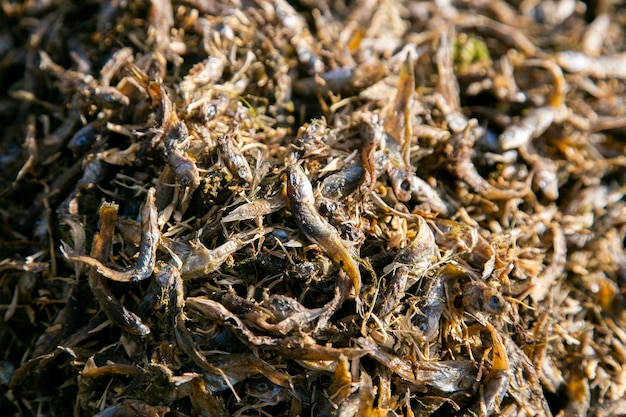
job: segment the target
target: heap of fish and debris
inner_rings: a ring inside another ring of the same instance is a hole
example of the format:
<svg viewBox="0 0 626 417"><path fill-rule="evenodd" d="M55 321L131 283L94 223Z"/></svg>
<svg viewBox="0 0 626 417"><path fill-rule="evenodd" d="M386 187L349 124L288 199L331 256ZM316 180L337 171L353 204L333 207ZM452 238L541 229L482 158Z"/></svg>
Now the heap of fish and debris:
<svg viewBox="0 0 626 417"><path fill-rule="evenodd" d="M626 8L614 1L340 1L308 0L76 2L54 1L0 2L0 219L0 293L3 319L0 325L2 409L15 416L443 416L616 416L626 412L626 375L626 121Z"/></svg>

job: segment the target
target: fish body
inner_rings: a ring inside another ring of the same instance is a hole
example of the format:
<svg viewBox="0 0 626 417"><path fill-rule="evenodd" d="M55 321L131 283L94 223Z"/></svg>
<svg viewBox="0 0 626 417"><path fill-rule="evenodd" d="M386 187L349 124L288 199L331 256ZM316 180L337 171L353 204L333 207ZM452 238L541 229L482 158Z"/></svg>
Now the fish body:
<svg viewBox="0 0 626 417"><path fill-rule="evenodd" d="M292 215L298 227L307 238L319 245L326 254L338 265L344 270L352 282L357 298L359 293L361 284L361 275L355 257L337 231L331 224L320 215L315 206L315 199L312 186L300 165L293 165L287 168L287 194L290 200Z"/></svg>

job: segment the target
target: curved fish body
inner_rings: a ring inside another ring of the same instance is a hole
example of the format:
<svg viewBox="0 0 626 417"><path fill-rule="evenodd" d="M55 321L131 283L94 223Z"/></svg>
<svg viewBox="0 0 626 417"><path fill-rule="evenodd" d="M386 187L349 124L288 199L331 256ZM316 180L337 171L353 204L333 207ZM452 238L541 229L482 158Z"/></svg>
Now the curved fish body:
<svg viewBox="0 0 626 417"><path fill-rule="evenodd" d="M319 245L328 256L345 271L352 282L358 299L361 283L361 277L358 265L353 254L334 227L319 214L316 208L312 185L300 165L293 165L287 168L287 179L286 183L287 193L290 200L292 215L298 227L307 238Z"/></svg>

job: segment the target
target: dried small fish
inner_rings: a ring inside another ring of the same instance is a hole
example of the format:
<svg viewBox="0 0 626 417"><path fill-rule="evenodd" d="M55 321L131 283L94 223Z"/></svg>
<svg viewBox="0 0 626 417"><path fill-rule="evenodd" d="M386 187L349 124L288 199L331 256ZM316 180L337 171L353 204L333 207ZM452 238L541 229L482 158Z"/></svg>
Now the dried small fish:
<svg viewBox="0 0 626 417"><path fill-rule="evenodd" d="M114 296L107 282L106 278L97 271L97 266L90 265L89 278L89 283L93 293L100 304L100 306L112 323L123 328L130 333L142 336L149 334L150 330L137 315L126 309L115 295ZM99 212L102 225L99 233L95 236L92 244L91 255L90 259L100 262L99 260L107 257L110 251L117 215L118 207L110 203L104 203L101 207Z"/></svg>
<svg viewBox="0 0 626 417"><path fill-rule="evenodd" d="M263 236L269 230L265 229L261 229L256 231L242 233L231 237L223 244L211 250L207 248L199 241L191 242L191 247L189 252L183 256L181 272L184 279L189 279L198 278L206 275L219 269L221 265L225 263L229 257L243 247L253 242ZM255 236L244 241L252 232Z"/></svg>
<svg viewBox="0 0 626 417"><path fill-rule="evenodd" d="M456 415L508 416L619 415L626 392L626 218L625 71L623 8L614 1L388 1L268 0L211 2L206 0L129 2L104 0L95 7L56 1L0 2L0 309L5 319L0 327L1 380L9 389L0 404L20 415L169 415L219 417L253 415L370 417Z"/></svg>
<svg viewBox="0 0 626 417"><path fill-rule="evenodd" d="M492 361L491 370L487 377L487 381L484 390L481 395L478 413L482 416L489 416L499 411L499 407L509 388L509 381L512 371L505 346L502 339L499 334L497 329L487 322L486 325L492 336L493 348L492 353L493 357Z"/></svg>
<svg viewBox="0 0 626 417"><path fill-rule="evenodd" d="M463 286L463 302L464 306L473 310L495 314L503 314L510 310L510 305L497 290L491 287L483 281L474 279L464 285Z"/></svg>
<svg viewBox="0 0 626 417"><path fill-rule="evenodd" d="M504 150L514 149L528 146L531 140L541 135L554 123L560 123L570 116L568 109L564 104L565 99L565 95L569 89L568 85L560 67L553 62L545 60L527 60L525 66L540 66L546 68L552 75L554 79L554 86L547 105L531 109L517 122L508 127L498 138L500 147Z"/></svg>
<svg viewBox="0 0 626 417"><path fill-rule="evenodd" d="M274 0L272 5L277 17L284 27L291 34L290 38L301 63L305 65L311 73L318 74L324 72L324 64L318 55L315 41L310 33L306 22L286 0ZM260 0L262 7L266 2ZM268 7L271 2L267 2Z"/></svg>
<svg viewBox="0 0 626 417"><path fill-rule="evenodd" d="M449 141L449 152L446 152L449 158L450 168L456 176L468 185L474 191L487 198L496 200L503 199L508 200L514 197L526 194L525 186L519 189L511 188L505 189L494 185L483 178L477 170L472 160L474 144L478 136L482 135L482 129L478 127L476 119L471 119L464 130L452 137Z"/></svg>
<svg viewBox="0 0 626 417"><path fill-rule="evenodd" d="M451 220L436 218L426 220L430 224L434 233L434 237L437 244L440 248L444 248L457 253L468 253L474 250L479 240L478 230L469 225Z"/></svg>
<svg viewBox="0 0 626 417"><path fill-rule="evenodd" d="M296 324L305 324L312 320L322 313L323 309L317 309L311 310L307 309L295 299L282 295L274 294L269 297L266 303L269 307L275 318L281 323L285 323L285 320L289 320Z"/></svg>
<svg viewBox="0 0 626 417"><path fill-rule="evenodd" d="M626 72L625 68L626 60L626 54L622 53L611 55L605 55L590 57L581 52L569 51L556 53L556 60L559 66L569 72L589 75L596 78L603 79L611 78L622 79L626 79Z"/></svg>
<svg viewBox="0 0 626 417"><path fill-rule="evenodd" d="M436 335L439 328L439 322L446 305L446 291L445 286L448 285L450 280L457 279L465 274L465 271L455 266L447 265L433 277L429 279L420 295L421 299L417 305L418 310L416 319L414 321L417 328L421 334L422 341L431 341Z"/></svg>
<svg viewBox="0 0 626 417"><path fill-rule="evenodd" d="M410 159L410 149L413 133L413 126L412 101L415 89L415 83L413 71L413 57L411 53L407 53L406 61L401 65L396 96L392 106L387 110L387 114L384 120L384 128L385 134L384 150L387 162L386 170L391 182L394 193L399 201L405 202L411 200L411 195L413 175L413 170Z"/></svg>
<svg viewBox="0 0 626 417"><path fill-rule="evenodd" d="M278 196L270 199L260 199L246 203L234 209L222 218L222 222L227 223L237 221L249 220L263 217L264 216L278 211L286 206L287 204L282 196Z"/></svg>
<svg viewBox="0 0 626 417"><path fill-rule="evenodd" d="M581 42L582 50L588 57L599 56L609 28L611 23L611 18L609 14L605 13L601 13L595 17L594 21L590 23L585 32Z"/></svg>
<svg viewBox="0 0 626 417"><path fill-rule="evenodd" d="M197 167L194 161L187 153L189 133L185 123L178 118L174 103L160 81L153 81L134 64L129 62L128 70L135 80L144 87L157 111L156 118L161 125L151 140L142 145L144 150L154 147L161 141L164 148L166 160L171 167L182 186L189 188L189 193L193 192L199 185L200 179Z"/></svg>
<svg viewBox="0 0 626 417"><path fill-rule="evenodd" d="M444 201L438 191L424 180L417 176L413 176L411 182L412 186L411 190L412 198L427 205L431 211L445 215L450 212L449 204Z"/></svg>
<svg viewBox="0 0 626 417"><path fill-rule="evenodd" d="M215 391L223 391L242 381L259 374L264 376L273 383L284 388L290 387L291 383L289 375L279 371L268 363L250 354L228 354L221 357L211 357L211 364L219 369L223 369L223 373L228 377L228 384L226 384L221 375L204 374L203 378L210 388Z"/></svg>
<svg viewBox="0 0 626 417"><path fill-rule="evenodd" d="M228 417L231 415L228 411L222 399L215 395L206 384L201 377L194 377L190 383L190 393L189 398L199 417Z"/></svg>
<svg viewBox="0 0 626 417"><path fill-rule="evenodd" d="M99 125L93 122L88 124L76 132L72 137L67 145L70 150L76 154L79 154L90 149L92 145L98 141L101 136Z"/></svg>
<svg viewBox="0 0 626 417"><path fill-rule="evenodd" d="M348 93L361 90L370 86L376 83L386 75L386 67L380 63L374 62L365 62L355 67L344 67L329 70L318 76L297 79L294 83L293 87L295 92L307 96L313 96L327 92L338 93Z"/></svg>
<svg viewBox="0 0 626 417"><path fill-rule="evenodd" d="M92 75L72 70L66 70L54 62L48 54L44 51L39 51L40 61L40 69L51 73L69 88L73 87L79 89L78 93L85 97L93 100L104 107L117 108L129 105L129 98L116 88L103 83L98 83ZM104 78L103 82L109 81Z"/></svg>
<svg viewBox="0 0 626 417"><path fill-rule="evenodd" d="M418 231L416 236L405 248L401 249L394 258L393 262L384 269L385 273L392 272L386 297L378 312L378 316L384 319L400 302L403 297L406 290L412 286L423 277L429 267L436 261L437 249L433 233L423 218L419 215L418 220Z"/></svg>
<svg viewBox="0 0 626 417"><path fill-rule="evenodd" d="M532 139L539 136L546 131L555 120L563 117L556 112L563 112L565 108L538 107L530 110L516 123L510 126L500 135L499 139L500 147L504 150L515 149L527 143Z"/></svg>
<svg viewBox="0 0 626 417"><path fill-rule="evenodd" d="M261 335L257 335L235 314L226 309L221 303L201 297L189 297L185 300L188 306L200 312L209 319L227 323L233 327L243 338L254 345L278 351L282 354L295 359L307 361L314 361L336 359L343 355L349 358L356 358L364 355L365 351L361 349L351 348L337 348L317 344L312 338L305 336L294 336L293 338L277 339Z"/></svg>
<svg viewBox="0 0 626 417"><path fill-rule="evenodd" d="M442 392L466 392L471 390L476 377L476 369L471 361L460 360L448 361L433 361L415 362L395 356L385 351L381 348L370 338L360 338L356 341L362 348L367 350L368 355L389 369L405 381L417 388L426 385L430 386Z"/></svg>
<svg viewBox="0 0 626 417"><path fill-rule="evenodd" d="M166 160L174 173L176 180L184 187L188 187L192 191L198 187L200 182L200 176L196 165L192 158L184 152L185 142L189 135L188 131L184 123L178 122L173 126L163 138L167 148L166 155Z"/></svg>
<svg viewBox="0 0 626 417"><path fill-rule="evenodd" d="M253 177L249 164L245 157L240 150L238 145L235 141L234 130L229 130L229 132L223 135L220 135L217 140L217 144L220 156L225 165L232 174L247 182L251 182Z"/></svg>
<svg viewBox="0 0 626 417"><path fill-rule="evenodd" d="M268 406L275 405L281 402L288 401L290 397L288 390L284 388L271 383L265 380L259 380L255 381L251 380L246 384L246 390L245 388L246 395L253 397L263 402L263 404Z"/></svg>
<svg viewBox="0 0 626 417"><path fill-rule="evenodd" d="M150 188L147 194L145 202L141 210L141 240L139 246L139 254L135 266L129 269L121 271L107 266L98 259L92 256L77 255L66 244L62 248L63 253L69 260L82 262L92 267L100 274L112 280L122 282L132 282L144 280L150 277L152 274L156 258L156 251L161 235L158 224L158 215L155 204L155 188Z"/></svg>
<svg viewBox="0 0 626 417"><path fill-rule="evenodd" d="M363 166L358 163L350 163L337 172L325 177L319 186L321 195L326 198L336 200L340 200L346 197L358 188L359 184L363 181L363 177L365 173Z"/></svg>
<svg viewBox="0 0 626 417"><path fill-rule="evenodd" d="M263 303L265 308L262 308L254 303L240 297L232 293L226 293L222 299L222 303L227 306L234 306L230 309L243 310L238 314L246 323L270 333L284 335L296 328L302 329L325 312L326 308L308 309L301 305L297 300L281 295L271 295Z"/></svg>
<svg viewBox="0 0 626 417"><path fill-rule="evenodd" d="M356 255L352 253L345 241L342 240L337 230L317 212L312 186L307 176L299 165L288 166L286 184L288 196L290 200L293 218L301 231L311 240L319 245L329 256L335 262L344 270L352 282L358 300L361 284L361 277L358 265L355 259Z"/></svg>

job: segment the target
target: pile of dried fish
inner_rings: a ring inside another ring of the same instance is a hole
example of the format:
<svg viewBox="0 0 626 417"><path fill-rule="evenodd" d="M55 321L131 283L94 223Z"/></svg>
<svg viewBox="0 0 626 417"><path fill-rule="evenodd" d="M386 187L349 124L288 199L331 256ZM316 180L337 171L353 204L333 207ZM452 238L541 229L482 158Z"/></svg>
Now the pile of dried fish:
<svg viewBox="0 0 626 417"><path fill-rule="evenodd" d="M610 416L626 414L626 120L626 7L610 1L394 1L178 0L73 2L0 0L0 206L0 306L0 378L2 415L29 416L490 416Z"/></svg>

